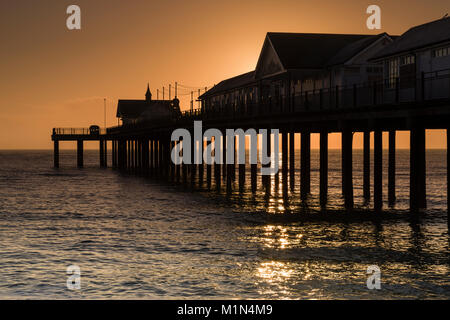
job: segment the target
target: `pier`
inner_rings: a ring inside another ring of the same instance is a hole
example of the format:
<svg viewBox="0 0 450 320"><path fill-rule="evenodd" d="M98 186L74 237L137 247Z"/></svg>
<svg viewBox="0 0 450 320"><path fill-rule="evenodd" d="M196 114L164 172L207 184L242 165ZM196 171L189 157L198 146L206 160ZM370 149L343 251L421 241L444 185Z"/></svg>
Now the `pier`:
<svg viewBox="0 0 450 320"><path fill-rule="evenodd" d="M366 201L370 201L370 178L373 173L373 202L375 211L383 211L383 171L388 170L388 196L389 206L396 202L396 147L395 143L396 131L410 131L410 210L416 212L426 208L426 160L425 129L447 129L447 147L449 143L450 105L450 72L429 74L418 79L421 92L412 98L401 97L398 86L391 89L376 90L378 83L366 84L349 88L338 88L294 94L278 101L268 101L257 103L244 103L233 106L224 106L207 110L201 109L183 112L178 118L155 122L147 122L111 127L97 135L91 135L88 129L53 129L52 138L54 142L54 166L59 167L59 141L77 141L78 166L83 167L83 141L99 141L99 166L106 167L107 141L112 145L112 167L118 170L151 177L157 177L180 183L190 183L198 176L201 182L210 185L213 174L218 188L230 189L232 180L236 179L236 167L232 165L187 164L177 165L172 164L170 153L173 147L180 143L171 141L171 133L178 128L185 128L193 134L193 121L202 121L203 129L217 128L223 132L227 129L279 129L281 137L281 169L283 190L287 193L289 183L292 191L296 183L300 183L300 196L304 201L311 192L320 192L320 204L326 207L328 188L328 134L340 132L342 139L342 192L345 209L351 210L354 204L352 152L353 148L353 134L359 132L364 135L363 154L363 194ZM311 172L310 160L311 152L310 140L313 133L320 135L320 190L311 190L310 176ZM299 134L301 144L300 181L293 181L295 167L294 152L295 138ZM426 90L433 90L433 86L438 84L441 89L443 84L448 87L439 98L429 97ZM251 165L251 188L254 193L257 185L257 165ZM370 142L371 132L374 137L374 170L370 173ZM240 187L244 184L246 165L238 167L238 178ZM383 168L383 147L388 147L388 168ZM383 146L382 132L389 132L389 146ZM266 178L261 177L268 193L272 192ZM236 143L233 150L221 149L224 160L228 152L236 150ZM447 155L447 168L450 168L450 157Z"/></svg>

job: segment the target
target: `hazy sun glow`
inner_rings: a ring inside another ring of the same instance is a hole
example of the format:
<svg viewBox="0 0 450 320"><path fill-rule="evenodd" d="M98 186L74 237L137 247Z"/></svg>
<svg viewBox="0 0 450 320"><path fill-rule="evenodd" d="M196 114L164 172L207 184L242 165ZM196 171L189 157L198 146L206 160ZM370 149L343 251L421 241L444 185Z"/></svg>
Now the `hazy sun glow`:
<svg viewBox="0 0 450 320"><path fill-rule="evenodd" d="M52 127L86 127L92 124L103 125L103 99L107 98L107 126L116 125L115 112L118 98L142 99L148 82L154 96L166 86L166 98L169 84L180 83L179 94L183 109L189 109L190 91L212 86L222 80L254 69L267 31L331 33L381 33L400 34L412 26L442 17L448 10L448 0L412 1L377 1L382 10L382 30L367 30L365 22L367 1L355 0L340 2L328 0L308 1L291 0L267 1L244 0L212 1L201 0L183 1L157 1L80 0L74 1L80 6L82 15L82 31L68 31L65 24L66 9L73 1L24 0L20 1L1 1L0 6L0 33L4 50L0 51L2 66L0 77L1 104L0 109L0 149L51 148L50 131ZM430 136L430 147L443 147L443 136L441 132ZM406 138L400 138L399 147L407 147ZM337 147L337 140L330 139L330 148ZM317 148L317 139L313 138L312 147ZM63 147L74 148L72 144Z"/></svg>

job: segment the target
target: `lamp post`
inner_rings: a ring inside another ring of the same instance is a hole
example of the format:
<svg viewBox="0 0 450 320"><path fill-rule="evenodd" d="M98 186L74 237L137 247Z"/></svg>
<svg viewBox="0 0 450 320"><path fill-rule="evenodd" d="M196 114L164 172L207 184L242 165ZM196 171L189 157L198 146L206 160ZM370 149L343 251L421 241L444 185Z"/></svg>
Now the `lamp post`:
<svg viewBox="0 0 450 320"><path fill-rule="evenodd" d="M104 127L106 131L106 98L104 98Z"/></svg>

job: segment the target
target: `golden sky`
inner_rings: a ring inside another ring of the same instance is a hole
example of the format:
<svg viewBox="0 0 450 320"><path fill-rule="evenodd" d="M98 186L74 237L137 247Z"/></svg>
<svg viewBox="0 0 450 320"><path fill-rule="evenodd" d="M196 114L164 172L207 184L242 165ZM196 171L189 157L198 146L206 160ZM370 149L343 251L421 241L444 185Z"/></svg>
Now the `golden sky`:
<svg viewBox="0 0 450 320"><path fill-rule="evenodd" d="M401 34L412 26L440 18L450 10L448 0L343 1L327 0L207 0L175 0L167 1L135 0L131 1L119 0L1 0L0 5L0 37L2 46L0 52L0 149L47 149L51 147L50 135L52 127L86 127L92 124L103 125L103 99L107 97L107 125L111 126L117 123L115 114L118 98L143 99L148 81L155 99L157 89L176 81L188 87L209 87L222 80L254 69L267 32L295 32L372 34L377 33ZM366 8L371 4L380 5L382 12L382 30L369 31L366 26ZM66 9L71 3L81 7L82 30L70 32L66 27ZM434 131L427 134L427 148L444 148L445 134ZM408 134L399 134L398 148L408 148ZM181 99L182 109L189 109L188 98ZM330 148L339 146L338 139L330 138ZM360 139L355 139L354 148L360 147ZM319 146L313 137L312 148Z"/></svg>

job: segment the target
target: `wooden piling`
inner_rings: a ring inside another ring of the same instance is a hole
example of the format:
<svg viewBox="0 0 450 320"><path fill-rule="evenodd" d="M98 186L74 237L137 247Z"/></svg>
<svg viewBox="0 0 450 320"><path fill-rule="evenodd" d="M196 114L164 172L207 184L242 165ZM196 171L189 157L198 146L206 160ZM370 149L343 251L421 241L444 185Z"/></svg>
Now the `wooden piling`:
<svg viewBox="0 0 450 320"><path fill-rule="evenodd" d="M115 151L116 149L115 144L115 140L112 140L111 143L111 163L113 168L116 168L116 155Z"/></svg>
<svg viewBox="0 0 450 320"><path fill-rule="evenodd" d="M202 146L201 151L201 153L199 149L199 157L200 161L199 168L199 185L201 185L203 184L204 176L204 166L203 153L205 149L204 137L203 139L203 136L200 142L201 146Z"/></svg>
<svg viewBox="0 0 450 320"><path fill-rule="evenodd" d="M310 191L310 132L301 132L301 170L300 185L301 199L305 200Z"/></svg>
<svg viewBox="0 0 450 320"><path fill-rule="evenodd" d="M241 159L239 159L239 164L238 168L239 172L239 189L241 193L244 189L245 187L246 163L246 139L244 139L244 145L239 144L239 152L240 154L242 149L243 151L244 159L243 163L241 163Z"/></svg>
<svg viewBox="0 0 450 320"><path fill-rule="evenodd" d="M369 131L364 131L363 136L363 196L366 202L366 203L370 202L370 161L371 163L370 154L370 138L371 132Z"/></svg>
<svg viewBox="0 0 450 320"><path fill-rule="evenodd" d="M271 175L262 175L262 180L263 184L266 188L266 194L270 194L271 190L271 182L272 178ZM271 160L272 154L272 138L271 131L272 130L268 129L267 146L267 155ZM272 164L270 159L269 164L264 165L264 167L270 168Z"/></svg>
<svg viewBox="0 0 450 320"><path fill-rule="evenodd" d="M55 168L59 168L59 142L58 140L54 140L54 166Z"/></svg>
<svg viewBox="0 0 450 320"><path fill-rule="evenodd" d="M425 167L426 163L425 136L425 129L421 127L416 127L411 130L410 143L410 207L412 211L426 208L426 171Z"/></svg>
<svg viewBox="0 0 450 320"><path fill-rule="evenodd" d="M288 164L288 133L284 131L283 131L280 133L282 137L282 171L283 183L285 183L287 184ZM278 161L278 159L275 159L275 161Z"/></svg>
<svg viewBox="0 0 450 320"><path fill-rule="evenodd" d="M320 206L325 207L327 203L328 187L328 132L323 130L320 134Z"/></svg>
<svg viewBox="0 0 450 320"><path fill-rule="evenodd" d="M212 174L212 167L213 165L209 163L207 163L206 166L206 176L207 186L209 190L211 188ZM211 142L213 141L206 141L205 146L206 144L206 147L213 143ZM206 151L206 148L205 149Z"/></svg>
<svg viewBox="0 0 450 320"><path fill-rule="evenodd" d="M149 172L149 140L146 138L145 137L142 141L143 163L143 174L146 176L148 176Z"/></svg>
<svg viewBox="0 0 450 320"><path fill-rule="evenodd" d="M77 164L78 168L82 168L84 164L83 147L83 140L78 140L77 143Z"/></svg>
<svg viewBox="0 0 450 320"><path fill-rule="evenodd" d="M224 129L222 132L222 170L223 178L226 179L227 173L227 163L226 159L227 155L227 141L226 132Z"/></svg>
<svg viewBox="0 0 450 320"><path fill-rule="evenodd" d="M450 129L447 129L447 219L449 229L450 227L450 219L449 221L450 216L449 212L450 210Z"/></svg>
<svg viewBox="0 0 450 320"><path fill-rule="evenodd" d="M352 209L354 204L353 193L353 181L352 177L353 173L352 166L352 154L353 136L353 132L349 129L345 129L342 133L342 188L344 199L344 204L346 209Z"/></svg>
<svg viewBox="0 0 450 320"><path fill-rule="evenodd" d="M191 183L194 185L197 172L197 168L196 159L197 147L195 139L194 138L191 142L191 171L190 169L191 175ZM194 137L194 132L191 132L191 137Z"/></svg>
<svg viewBox="0 0 450 320"><path fill-rule="evenodd" d="M150 139L149 142L149 176L153 176L154 170L154 145L153 147L154 142L153 139Z"/></svg>
<svg viewBox="0 0 450 320"><path fill-rule="evenodd" d="M159 169L158 171L160 176L163 177L165 176L165 172L164 153L164 145L162 137L159 137L158 140L158 155L159 157L158 161L159 165Z"/></svg>
<svg viewBox="0 0 450 320"><path fill-rule="evenodd" d="M133 140L134 156L134 172L135 174L139 173L139 144L137 139Z"/></svg>
<svg viewBox="0 0 450 320"><path fill-rule="evenodd" d="M131 142L130 140L126 140L125 142L126 146L125 155L126 153L126 162L125 167L126 171L129 171L131 166Z"/></svg>
<svg viewBox="0 0 450 320"><path fill-rule="evenodd" d="M104 162L104 145L105 141L101 139L99 141L99 155L100 167L105 167Z"/></svg>
<svg viewBox="0 0 450 320"><path fill-rule="evenodd" d="M108 166L108 140L104 140L104 167L107 168Z"/></svg>
<svg viewBox="0 0 450 320"><path fill-rule="evenodd" d="M215 155L218 155L217 149L218 151L221 147L220 143L221 143L219 138L219 140L214 137L212 142L210 142L214 144L214 177L217 188L221 189L220 188L221 180L221 169L220 171L221 166L218 162L219 160L218 156Z"/></svg>
<svg viewBox="0 0 450 320"><path fill-rule="evenodd" d="M290 189L293 191L295 188L295 131L291 131L289 134L289 163L290 179L289 177L290 185Z"/></svg>
<svg viewBox="0 0 450 320"><path fill-rule="evenodd" d="M122 139L118 141L118 165L120 170L124 170L126 167L126 141Z"/></svg>
<svg viewBox="0 0 450 320"><path fill-rule="evenodd" d="M383 160L382 141L382 131L378 129L374 133L374 208L377 212L382 210L382 203L383 199L382 194L382 164Z"/></svg>
<svg viewBox="0 0 450 320"><path fill-rule="evenodd" d="M388 180L388 198L389 206L394 206L396 199L396 167L396 130L389 130L389 147Z"/></svg>

